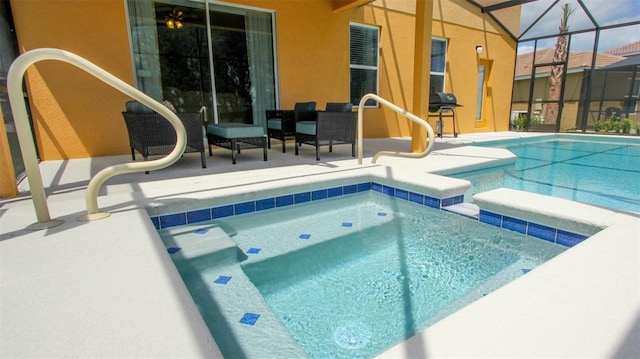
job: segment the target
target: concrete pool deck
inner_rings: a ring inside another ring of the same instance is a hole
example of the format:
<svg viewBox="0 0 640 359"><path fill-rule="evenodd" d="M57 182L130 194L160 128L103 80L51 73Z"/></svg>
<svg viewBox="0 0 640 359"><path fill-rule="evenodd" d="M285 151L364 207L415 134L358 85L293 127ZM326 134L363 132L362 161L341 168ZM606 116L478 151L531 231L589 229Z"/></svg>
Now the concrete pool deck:
<svg viewBox="0 0 640 359"><path fill-rule="evenodd" d="M268 151L269 160L263 163L261 151L244 150L235 166L231 165L229 150L222 149L207 157L207 169L200 168L198 154L186 155L172 167L150 173L129 174L110 179L102 188L98 202L100 208L112 214L108 219L81 223L75 219L85 212L84 193L90 177L108 165L130 161L130 156L43 162L40 167L47 192L51 217L65 220L61 226L31 233L24 228L36 220L32 202L27 194L0 203L0 357L222 357L168 255L149 217L148 210L165 206L190 206L203 197L273 188L286 181L341 177L369 171L385 171L391 176L409 176L421 172L445 172L452 168L469 168L514 160L505 152L460 146L468 141L526 135L517 133L467 135L436 140L436 152L422 160L380 158L377 165L370 165L370 157L378 150L408 151L408 139L365 140L365 165L360 166L349 156L350 146L335 146L333 155L321 151L321 161L316 162L313 147L303 146L300 156L294 156L292 143L284 155L277 145ZM565 201L554 202L557 211L549 214L544 198L525 194L516 201L527 205L516 210L539 210L549 217L580 213L578 221L599 223L604 230L517 280L481 299L386 352L380 357L640 357L640 219L636 216ZM507 211L515 205L502 192L480 198L491 206ZM21 192L29 188L21 184Z"/></svg>

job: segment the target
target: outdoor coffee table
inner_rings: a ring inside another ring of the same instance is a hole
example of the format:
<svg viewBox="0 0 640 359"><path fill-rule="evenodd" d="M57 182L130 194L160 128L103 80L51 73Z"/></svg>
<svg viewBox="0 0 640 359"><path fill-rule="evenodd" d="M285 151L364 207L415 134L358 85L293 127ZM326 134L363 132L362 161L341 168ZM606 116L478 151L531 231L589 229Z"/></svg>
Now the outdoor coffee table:
<svg viewBox="0 0 640 359"><path fill-rule="evenodd" d="M206 126L206 133L208 141L209 151L209 155L212 156L212 145L214 145L231 150L232 158L232 163L236 165L236 152L241 154L241 149L254 148L263 148L263 153L264 161L267 161L267 144L266 135L263 127L241 123L221 123L217 124L210 124Z"/></svg>

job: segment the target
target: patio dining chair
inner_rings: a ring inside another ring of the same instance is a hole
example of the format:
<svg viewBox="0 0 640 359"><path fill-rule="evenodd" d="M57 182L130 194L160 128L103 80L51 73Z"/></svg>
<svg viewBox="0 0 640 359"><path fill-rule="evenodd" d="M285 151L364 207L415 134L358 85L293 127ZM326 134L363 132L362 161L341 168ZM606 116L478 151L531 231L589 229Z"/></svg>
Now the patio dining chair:
<svg viewBox="0 0 640 359"><path fill-rule="evenodd" d="M605 110L605 120L619 121L623 115L622 113L622 109L618 107L607 107Z"/></svg>
<svg viewBox="0 0 640 359"><path fill-rule="evenodd" d="M296 123L300 121L307 121L315 119L316 101L309 102L300 102L296 103L293 110L266 110L267 128L267 142L268 148L271 148L271 137L278 139L282 142L282 152L286 154L286 139L295 136L296 128Z"/></svg>
<svg viewBox="0 0 640 359"><path fill-rule="evenodd" d="M127 128L132 158L135 162L135 152L140 153L145 161L151 156L156 155L165 155L171 152L176 145L177 139L175 130L168 120L145 106L135 101L128 101L125 105L126 111L122 113ZM186 129L187 137L187 143L184 153L196 152L200 152L201 158L202 168L206 168L204 140L201 112L193 113L176 113Z"/></svg>
<svg viewBox="0 0 640 359"><path fill-rule="evenodd" d="M357 119L357 113L352 111L352 103L346 103L327 103L326 111L317 111L315 120L309 121L301 121L296 123L295 142L296 142L295 153L297 156L299 152L299 147L303 144L307 144L315 146L316 160L320 160L319 153L320 146L329 146L329 152L332 152L333 144L351 144L352 150L352 157L355 157L355 143Z"/></svg>

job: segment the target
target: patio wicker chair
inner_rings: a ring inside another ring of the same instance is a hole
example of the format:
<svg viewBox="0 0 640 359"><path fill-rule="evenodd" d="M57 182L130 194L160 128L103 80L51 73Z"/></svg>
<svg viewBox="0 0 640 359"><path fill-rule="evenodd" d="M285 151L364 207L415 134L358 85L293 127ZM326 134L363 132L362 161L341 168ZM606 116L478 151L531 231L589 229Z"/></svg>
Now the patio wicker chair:
<svg viewBox="0 0 640 359"><path fill-rule="evenodd" d="M623 115L622 113L622 109L618 107L607 107L605 110L605 120L619 121Z"/></svg>
<svg viewBox="0 0 640 359"><path fill-rule="evenodd" d="M329 152L332 152L332 148L334 144L351 144L352 148L352 157L355 157L355 143L357 119L357 113L352 111L352 103L327 103L326 111L317 111L315 121L301 121L296 123L295 143L296 141L295 154L298 155L299 148L303 143L315 146L316 150L316 160L320 160L319 153L320 146L329 146Z"/></svg>
<svg viewBox="0 0 640 359"><path fill-rule="evenodd" d="M302 102L296 103L293 110L266 110L267 128L267 142L268 148L271 148L271 137L278 139L282 142L283 153L286 152L285 140L289 137L295 137L296 127L296 122L303 121L315 120L315 116L316 102L313 101L309 102Z"/></svg>
<svg viewBox="0 0 640 359"><path fill-rule="evenodd" d="M128 132L132 158L135 162L135 152L140 153L145 161L151 156L156 155L164 155L170 153L174 148L177 140L175 130L168 120L145 106L135 101L129 101L126 105L127 112L122 112ZM196 152L200 152L201 158L202 168L206 168L206 164L204 152L205 151L202 120L201 113L198 112L194 113L177 113L185 128L187 133L187 143L184 153Z"/></svg>

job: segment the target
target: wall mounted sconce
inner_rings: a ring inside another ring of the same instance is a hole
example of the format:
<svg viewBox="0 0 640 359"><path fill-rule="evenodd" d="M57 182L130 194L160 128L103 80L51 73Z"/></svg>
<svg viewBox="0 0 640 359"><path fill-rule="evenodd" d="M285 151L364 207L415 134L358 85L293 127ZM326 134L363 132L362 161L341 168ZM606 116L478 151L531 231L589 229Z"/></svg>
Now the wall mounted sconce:
<svg viewBox="0 0 640 359"><path fill-rule="evenodd" d="M477 53L480 54L483 52L483 47L479 45L475 47Z"/></svg>
<svg viewBox="0 0 640 359"><path fill-rule="evenodd" d="M183 27L183 13L182 11L177 9L173 9L171 13L168 14L165 18L165 22L168 28L171 29L179 29Z"/></svg>

